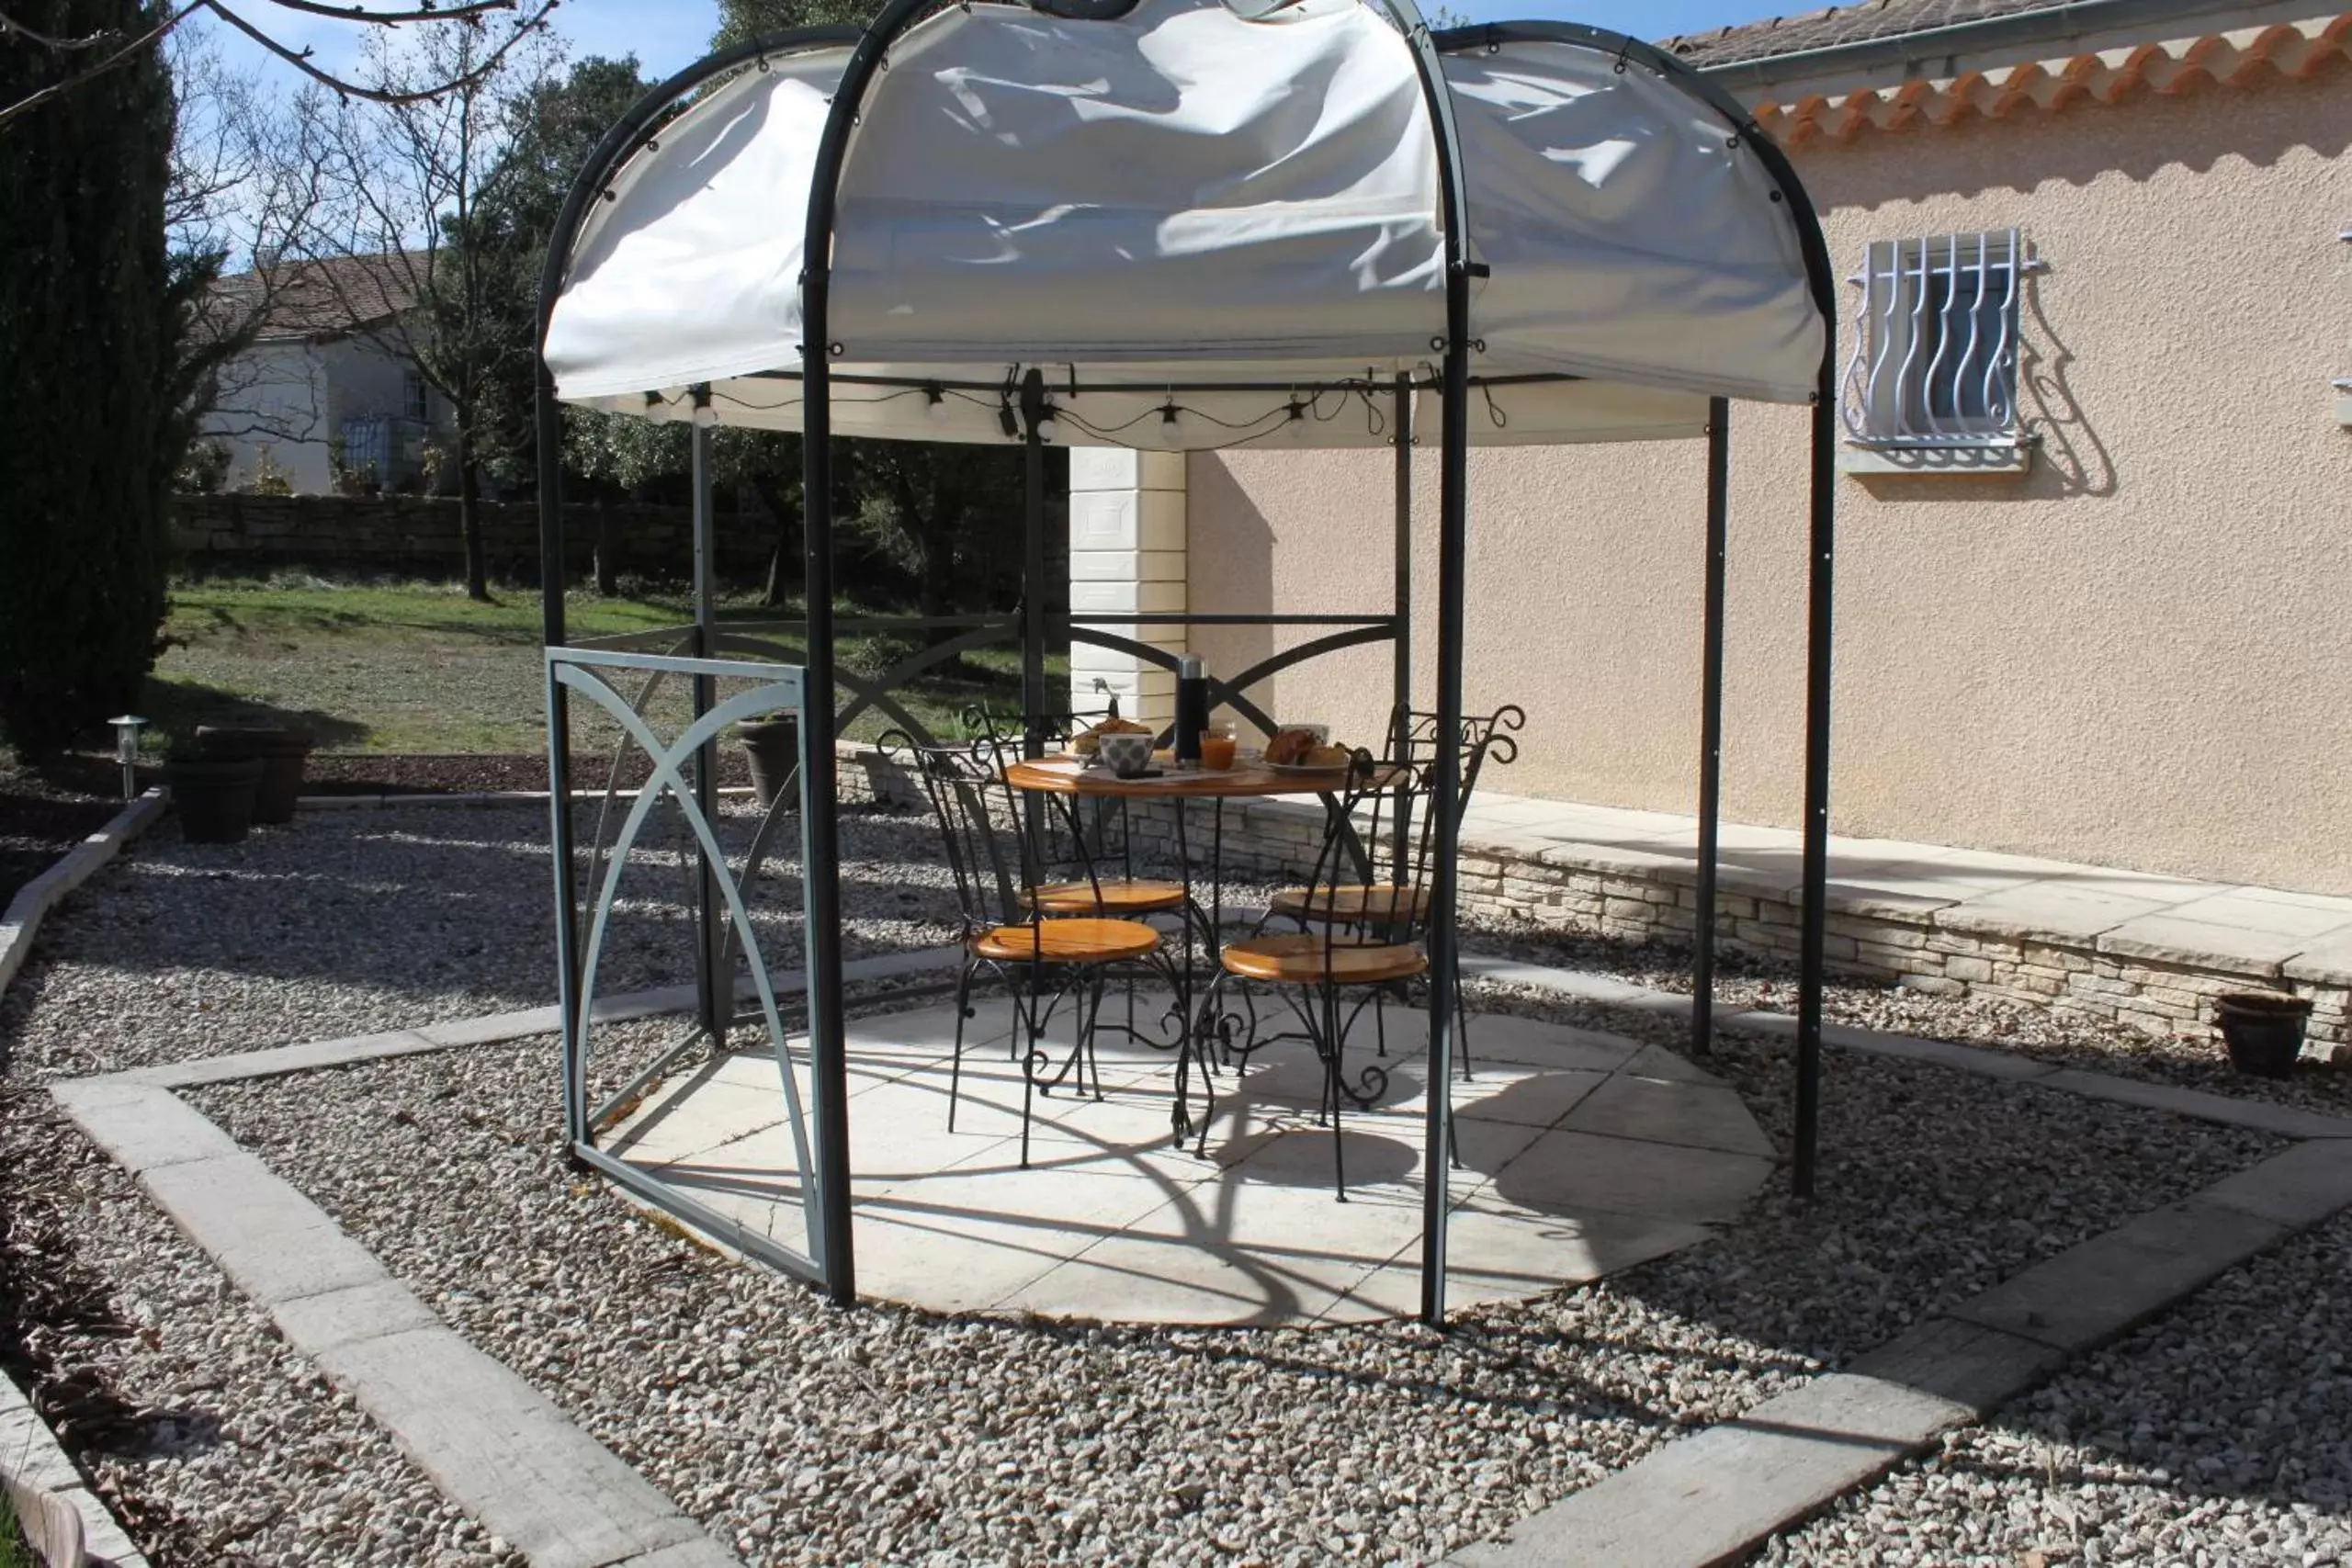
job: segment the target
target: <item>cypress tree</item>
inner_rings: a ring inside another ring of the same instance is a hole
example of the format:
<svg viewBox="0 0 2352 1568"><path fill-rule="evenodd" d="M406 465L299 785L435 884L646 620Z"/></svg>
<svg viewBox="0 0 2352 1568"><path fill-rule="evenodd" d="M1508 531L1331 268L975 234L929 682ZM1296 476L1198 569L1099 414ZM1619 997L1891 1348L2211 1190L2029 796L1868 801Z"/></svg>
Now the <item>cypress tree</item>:
<svg viewBox="0 0 2352 1568"><path fill-rule="evenodd" d="M15 390L8 417L0 421L0 730L28 754L47 753L134 703L153 660L165 606L166 512L171 474L187 445L181 351L187 304L203 269L171 265L164 218L175 114L162 51L153 46L0 125L0 359ZM138 0L11 0L11 16L50 39L80 39L108 29L126 40L154 27L163 6ZM84 67L93 51L50 51L19 37L0 40L0 103L14 103Z"/></svg>

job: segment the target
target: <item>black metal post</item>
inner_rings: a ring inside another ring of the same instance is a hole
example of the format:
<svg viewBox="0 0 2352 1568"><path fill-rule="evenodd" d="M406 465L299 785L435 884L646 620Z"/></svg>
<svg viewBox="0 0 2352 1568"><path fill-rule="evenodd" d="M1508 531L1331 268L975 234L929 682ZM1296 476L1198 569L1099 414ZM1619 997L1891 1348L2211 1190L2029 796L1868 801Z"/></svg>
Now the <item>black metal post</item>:
<svg viewBox="0 0 2352 1568"><path fill-rule="evenodd" d="M1435 771L1427 830L1431 836L1429 954L1432 979L1424 1159L1424 1221L1419 1316L1430 1327L1443 1326L1447 1289L1446 1259L1452 1156L1451 1086L1457 1050L1459 946L1456 931L1464 605L1466 584L1466 504L1471 282L1486 269L1471 257L1466 188L1449 87L1429 28L1413 0L1383 0L1413 51L1434 144L1440 211L1447 254L1442 429Z"/></svg>
<svg viewBox="0 0 2352 1568"><path fill-rule="evenodd" d="M1812 412L1805 755L1804 791L1803 897L1792 1190L1800 1197L1810 1197L1815 1188L1818 1133L1822 1006L1826 956L1826 893L1828 843L1834 553L1834 350L1825 362Z"/></svg>
<svg viewBox="0 0 2352 1568"><path fill-rule="evenodd" d="M1395 451L1394 551L1392 604L1393 627L1393 724L1396 727L1396 755L1401 761L1409 755L1411 693L1413 684L1411 624L1412 565L1412 456L1414 393L1409 374L1396 377L1393 409ZM1401 811L1395 825L1392 877L1400 884L1405 879L1409 854L1408 826Z"/></svg>
<svg viewBox="0 0 2352 1568"><path fill-rule="evenodd" d="M715 529L711 462L712 429L698 418L691 430L691 472L695 658L707 660L715 653ZM696 972L698 1022L716 1048L722 1048L732 1009L732 987L720 973L724 933L717 874L697 837L694 850L696 887L698 948ZM696 807L716 830L718 743L715 737L696 750L693 776ZM695 675L692 680L693 716L698 721L716 702L716 682L707 675ZM709 406L707 387L695 392L696 409Z"/></svg>
<svg viewBox="0 0 2352 1568"><path fill-rule="evenodd" d="M1042 424L1050 415L1042 371L1033 367L1023 376L1020 389L1024 456L1024 546L1023 588L1023 695L1024 724L1024 756L1034 759L1044 755L1046 598L1045 459Z"/></svg>
<svg viewBox="0 0 2352 1568"><path fill-rule="evenodd" d="M1693 966L1693 998L1690 1042L1693 1055L1703 1058L1712 1053L1716 935L1723 697L1727 532L1729 400L1719 396L1711 400L1707 430L1706 532L1702 621L1702 751L1699 784L1698 854Z"/></svg>
<svg viewBox="0 0 2352 1568"><path fill-rule="evenodd" d="M547 681L551 856L558 916L556 937L559 999L567 1141L575 1145L588 1137L582 1021L576 1017L581 978L578 953L579 929L570 785L568 693L550 672ZM543 357L537 360L535 412L542 584L543 646L553 649L566 644L566 548L561 491L561 410L550 371Z"/></svg>

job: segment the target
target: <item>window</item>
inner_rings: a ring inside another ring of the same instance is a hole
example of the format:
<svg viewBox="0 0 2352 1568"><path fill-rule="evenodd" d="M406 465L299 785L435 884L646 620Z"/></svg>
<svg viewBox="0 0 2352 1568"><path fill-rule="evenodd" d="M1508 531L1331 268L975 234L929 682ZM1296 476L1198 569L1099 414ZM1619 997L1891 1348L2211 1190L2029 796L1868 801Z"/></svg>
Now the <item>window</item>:
<svg viewBox="0 0 2352 1568"><path fill-rule="evenodd" d="M420 423L427 423L429 419L427 389L423 378L415 372L410 371L403 374L402 393L402 411L404 418Z"/></svg>
<svg viewBox="0 0 2352 1568"><path fill-rule="evenodd" d="M1857 281L1864 290L1854 355L1848 365L1842 411L1849 439L1858 446L1884 448L2014 446L2018 442L2018 382L2021 283L2037 265L2024 252L2018 230L1873 243Z"/></svg>

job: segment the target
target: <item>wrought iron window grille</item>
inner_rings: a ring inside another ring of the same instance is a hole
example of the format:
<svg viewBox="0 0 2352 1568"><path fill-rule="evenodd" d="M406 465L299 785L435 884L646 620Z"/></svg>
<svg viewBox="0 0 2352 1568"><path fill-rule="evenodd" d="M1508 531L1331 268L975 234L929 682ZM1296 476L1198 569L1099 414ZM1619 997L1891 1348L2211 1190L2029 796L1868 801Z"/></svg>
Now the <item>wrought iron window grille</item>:
<svg viewBox="0 0 2352 1568"><path fill-rule="evenodd" d="M1854 350L1844 376L1840 412L1849 443L1873 449L2014 447L2033 439L2021 427L2018 396L2024 279L2041 269L2016 229L1871 243L1862 272L1849 280L1864 290Z"/></svg>

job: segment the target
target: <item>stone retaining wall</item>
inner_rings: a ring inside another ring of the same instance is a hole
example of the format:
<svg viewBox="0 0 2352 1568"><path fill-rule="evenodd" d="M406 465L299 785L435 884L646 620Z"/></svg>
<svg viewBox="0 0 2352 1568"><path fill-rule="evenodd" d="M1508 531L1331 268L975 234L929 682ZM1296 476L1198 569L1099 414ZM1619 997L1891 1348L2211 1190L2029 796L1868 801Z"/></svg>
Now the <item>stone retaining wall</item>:
<svg viewBox="0 0 2352 1568"><path fill-rule="evenodd" d="M2105 937L2087 939L2007 924L1977 911L1907 909L1894 901L1832 895L1826 949L1832 974L1952 997L1987 997L2097 1017L2155 1034L2208 1033L2215 995L2244 990L2291 991L2313 998L2308 1038L2340 1053L2352 1049L2352 973L2291 962L2282 966ZM1548 844L1539 850L1493 842L1464 842L1460 904L1465 917L1496 926L1520 925L1643 941L1687 942L1695 927L1697 868L1683 859L1588 844ZM1223 863L1231 871L1267 877L1307 875L1319 846L1324 813L1316 806L1283 799L1225 804ZM1794 886L1725 866L1717 878L1718 940L1725 949L1797 962L1801 940L1801 901ZM920 804L912 780L865 747L843 744L842 799ZM1164 807L1134 812L1131 829L1144 843L1171 851L1174 829ZM1195 805L1191 834L1196 852L1205 844L1207 806Z"/></svg>

